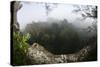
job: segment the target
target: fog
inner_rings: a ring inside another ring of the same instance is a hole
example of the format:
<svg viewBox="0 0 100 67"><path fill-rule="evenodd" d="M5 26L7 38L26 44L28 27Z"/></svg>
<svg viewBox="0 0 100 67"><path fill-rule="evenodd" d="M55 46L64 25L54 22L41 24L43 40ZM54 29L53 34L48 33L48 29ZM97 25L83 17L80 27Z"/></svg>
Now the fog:
<svg viewBox="0 0 100 67"><path fill-rule="evenodd" d="M51 4L48 5L51 5L52 10L50 11L48 15L46 15L45 3L26 3L22 2L20 3L24 6L18 11L17 15L17 19L20 25L20 29L24 29L27 24L32 23L32 21L36 22L36 23L40 21L43 22L52 22L56 20L60 21L61 20L65 19L68 20L69 23L71 23L79 28L85 28L91 25L94 20L90 18L88 18L84 20L82 20L82 18L81 14L74 13L73 10L75 9L74 5L68 4L57 4L56 6Z"/></svg>

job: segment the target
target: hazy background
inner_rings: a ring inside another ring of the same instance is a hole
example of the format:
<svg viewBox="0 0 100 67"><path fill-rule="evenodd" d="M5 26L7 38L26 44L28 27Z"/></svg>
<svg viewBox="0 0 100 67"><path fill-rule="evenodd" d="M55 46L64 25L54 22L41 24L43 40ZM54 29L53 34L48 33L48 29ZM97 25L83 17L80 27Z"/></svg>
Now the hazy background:
<svg viewBox="0 0 100 67"><path fill-rule="evenodd" d="M9 13L10 9L10 3L8 3L12 0L1 0L0 3L0 10L1 8L0 14L0 18L3 18L1 19L0 20L0 24L1 36L0 37L1 37L0 41L1 39L1 44L2 44L4 45L0 45L0 49L1 53L0 51L1 55L0 53L0 58L1 62L0 60L0 66L3 67L4 66L9 67L13 67L8 63L10 63L9 59L10 61L10 52L9 54L10 50L10 44L9 46L10 42L10 11ZM81 0L62 0L64 1L60 0L48 0L48 2L63 2L67 3L82 4L90 4L94 5L97 4L95 5L100 5L100 4L99 4L100 0L99 1L97 0L94 1L90 0L85 0L87 1ZM99 67L100 63L99 64L100 61L96 62L92 62L88 63L89 62L83 63L77 63L77 67L79 67L82 66L80 67L89 66L94 67L95 66ZM76 64L55 64L51 65L42 65L44 66L38 65L38 67L48 67L46 66L51 67L52 66L53 67L58 66L59 67L64 66L62 67L66 67L66 65L71 67L75 67ZM100 28L99 30L100 24L98 23L98 33L100 32ZM44 0L35 0L34 1L34 2L38 1L39 2ZM100 20L100 16L98 16L98 21L99 23ZM100 14L100 9L98 9L98 14ZM100 43L98 40L98 45ZM34 67L32 66L34 65L30 66L28 67ZM47 0L43 1L46 2L47 2ZM33 1L33 0L29 0L29 1ZM98 39L99 41L99 37L98 35ZM3 36L4 34L5 36L6 37ZM100 53L97 54L100 55ZM100 57L97 58L100 59ZM98 48L100 47L99 45ZM99 48L98 51L100 50Z"/></svg>
<svg viewBox="0 0 100 67"><path fill-rule="evenodd" d="M17 16L18 19L17 19L20 25L20 29L22 29L27 25L25 24L32 23L32 21L38 22L39 21L48 21L49 19L49 23L52 19L52 21L56 20L60 20L67 19L69 23L71 23L78 27L84 28L90 25L91 25L91 24L94 20L89 18L84 20L85 21L81 20L82 18L81 14L77 13L74 13L73 10L75 9L74 5L68 4L57 4L57 6L56 7L51 4L53 3L49 4L52 6L50 7L54 9L53 10L49 12L48 16L46 15L45 4L46 3L35 3L31 2L31 3L22 2L20 3L24 6L18 11Z"/></svg>

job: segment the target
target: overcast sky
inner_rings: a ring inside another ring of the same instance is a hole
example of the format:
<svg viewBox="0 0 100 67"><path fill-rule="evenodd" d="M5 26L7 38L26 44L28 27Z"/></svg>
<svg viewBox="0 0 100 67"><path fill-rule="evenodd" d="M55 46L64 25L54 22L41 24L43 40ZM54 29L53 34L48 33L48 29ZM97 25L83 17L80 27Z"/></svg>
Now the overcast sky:
<svg viewBox="0 0 100 67"><path fill-rule="evenodd" d="M81 15L80 14L76 14L72 12L74 9L73 5L63 4L57 4L56 8L55 5L51 7L54 7L52 8L53 10L47 15L49 16L46 15L45 4L46 3L26 3L22 2L23 6L18 12L17 15L17 19L20 25L21 30L24 26L25 28L25 25L32 22L33 21L37 21L35 22L42 21L46 21L48 17L49 18L53 18L61 20L66 19L70 22L74 22L75 21L79 18L81 18ZM82 23L81 25L83 25Z"/></svg>

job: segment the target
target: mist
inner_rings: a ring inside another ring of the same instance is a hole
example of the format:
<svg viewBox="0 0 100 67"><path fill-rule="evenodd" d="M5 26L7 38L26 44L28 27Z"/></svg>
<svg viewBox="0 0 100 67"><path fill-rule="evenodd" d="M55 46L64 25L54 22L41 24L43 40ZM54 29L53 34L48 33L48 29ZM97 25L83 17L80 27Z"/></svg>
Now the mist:
<svg viewBox="0 0 100 67"><path fill-rule="evenodd" d="M34 2L36 3L30 2L20 2L18 1L11 5L12 8L16 8L15 9L12 13L13 20L14 21L12 25L13 29L13 41L14 59L14 63L17 64L37 64L54 63L77 62L86 61L97 60L97 18L97 6L91 5L73 5L69 4L51 3L44 3ZM27 62L28 58L30 60ZM17 16L16 18L16 14L17 12Z"/></svg>
<svg viewBox="0 0 100 67"><path fill-rule="evenodd" d="M59 21L62 20L66 19L69 23L71 23L77 27L80 28L85 28L91 25L94 20L90 18L83 20L81 20L82 18L81 14L74 13L73 10L75 9L74 5L68 4L69 5L63 4L57 4L56 8L55 5L51 6L52 9L49 13L47 17L44 3L26 3L22 2L21 4L24 6L18 11L17 15L17 19L20 25L20 28L21 30L24 29L27 24L34 22L38 23L39 21L44 22L49 22L49 23L54 21L57 20Z"/></svg>

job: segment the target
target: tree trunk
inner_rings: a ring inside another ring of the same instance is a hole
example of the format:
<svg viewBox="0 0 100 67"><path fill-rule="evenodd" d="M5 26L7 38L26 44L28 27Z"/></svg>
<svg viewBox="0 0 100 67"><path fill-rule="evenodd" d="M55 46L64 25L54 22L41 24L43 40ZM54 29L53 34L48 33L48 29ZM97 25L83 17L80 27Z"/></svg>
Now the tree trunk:
<svg viewBox="0 0 100 67"><path fill-rule="evenodd" d="M18 10L22 7L22 4L20 4L20 1L12 1L11 4L11 18L12 16L11 21L12 21L11 24L13 31L19 31L20 27L18 22L17 19L17 14Z"/></svg>

